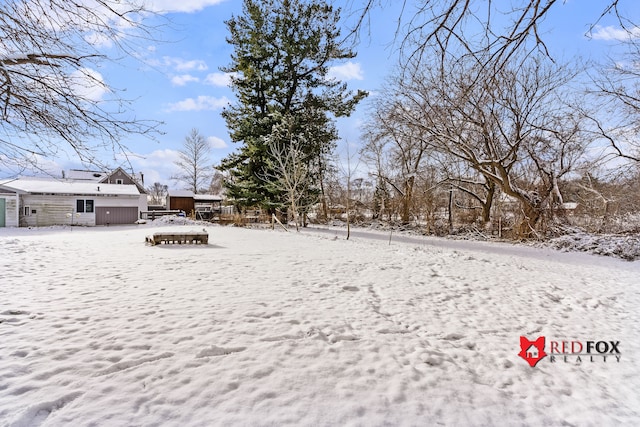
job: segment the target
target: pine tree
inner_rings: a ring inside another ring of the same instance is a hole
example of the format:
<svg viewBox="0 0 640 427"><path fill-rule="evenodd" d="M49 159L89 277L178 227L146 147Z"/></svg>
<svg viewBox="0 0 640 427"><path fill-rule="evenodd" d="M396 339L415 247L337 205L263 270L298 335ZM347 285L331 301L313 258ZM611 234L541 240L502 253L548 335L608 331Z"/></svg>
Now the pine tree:
<svg viewBox="0 0 640 427"><path fill-rule="evenodd" d="M238 150L223 160L219 169L230 172L227 184L227 196L239 206L261 206L272 212L277 208L284 206L285 191L276 185L270 154L277 151L268 149L272 143L286 147L292 135L296 135L296 141L305 141L300 149L308 166L313 184L309 186L309 196L317 191L326 159L333 149L338 137L333 118L350 115L359 101L366 96L366 92L351 93L345 83L327 77L330 65L336 61L353 58L356 54L340 45L339 12L321 0L244 0L242 16L234 17L226 22L230 35L227 41L234 47L231 65L221 70L232 74L232 88L237 96L237 102L224 110L222 114L227 124L232 142L241 144ZM278 138L274 130L284 120L289 130L288 138Z"/></svg>

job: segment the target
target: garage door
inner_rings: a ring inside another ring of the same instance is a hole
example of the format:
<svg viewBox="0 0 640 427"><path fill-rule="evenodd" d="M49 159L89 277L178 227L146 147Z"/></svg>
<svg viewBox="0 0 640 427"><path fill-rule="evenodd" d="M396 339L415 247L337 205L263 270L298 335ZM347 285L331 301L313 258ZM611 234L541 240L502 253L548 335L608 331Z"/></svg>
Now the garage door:
<svg viewBox="0 0 640 427"><path fill-rule="evenodd" d="M134 224L138 219L138 207L96 207L96 225L104 225L127 224Z"/></svg>

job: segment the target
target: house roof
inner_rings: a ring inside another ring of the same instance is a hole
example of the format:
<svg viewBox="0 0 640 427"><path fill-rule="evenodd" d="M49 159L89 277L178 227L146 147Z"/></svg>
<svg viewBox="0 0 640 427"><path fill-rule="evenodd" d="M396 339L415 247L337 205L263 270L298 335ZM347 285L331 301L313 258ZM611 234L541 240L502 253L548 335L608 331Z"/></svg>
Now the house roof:
<svg viewBox="0 0 640 427"><path fill-rule="evenodd" d="M101 178L99 182L104 183L113 183L113 177L117 171L129 178L138 188L138 189L141 194L148 194L147 190L143 187L143 175L137 176L130 174L121 167L119 167L109 173L105 173L105 175Z"/></svg>
<svg viewBox="0 0 640 427"><path fill-rule="evenodd" d="M101 171L80 170L76 169L72 169L68 171L63 175L66 179L75 180L80 180L99 181L105 178L108 174L107 172Z"/></svg>
<svg viewBox="0 0 640 427"><path fill-rule="evenodd" d="M106 195L116 195L137 196L141 193L135 185L110 184L105 184L89 181L73 181L44 178L20 178L0 181L0 187L20 193L33 194L58 194L81 195L93 195L97 196Z"/></svg>

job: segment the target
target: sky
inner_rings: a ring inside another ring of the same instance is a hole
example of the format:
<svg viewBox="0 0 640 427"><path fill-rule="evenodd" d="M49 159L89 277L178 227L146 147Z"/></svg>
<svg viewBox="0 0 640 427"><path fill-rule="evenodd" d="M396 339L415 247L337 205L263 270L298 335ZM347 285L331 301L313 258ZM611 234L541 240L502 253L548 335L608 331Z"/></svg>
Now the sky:
<svg viewBox="0 0 640 427"><path fill-rule="evenodd" d="M238 0L147 0L147 6L160 13L152 23L161 23L153 40L140 44L133 57L122 57L116 61L106 62L97 72L110 86L122 90L123 96L131 101L129 108L137 118L161 121L163 134L154 141L136 135L122 142L129 150L127 158L105 154L103 160L114 167L121 166L145 175L145 186L159 182L180 189L181 184L170 179L176 172L175 160L186 136L195 128L209 141L211 148L210 161L214 165L238 147L230 141L226 125L221 116L223 107L234 101L234 94L228 86L228 77L219 69L230 64L231 47L224 41L228 34L224 21L242 14L242 1ZM382 2L384 7L375 9L356 49L357 57L344 62L333 64L331 75L346 82L351 90L363 89L370 92L369 98L360 104L352 117L337 120L340 138L337 154L343 158L349 153L357 153L360 143L361 125L366 119L368 109L375 104L376 94L395 64L394 36L402 2ZM602 58L616 42L617 35L612 19L605 18L591 40L584 34L599 15L605 2L567 0L556 5L545 22L543 36L554 57L569 58L580 55L594 59ZM55 175L64 169L86 168L71 155L44 160L45 168ZM347 11L359 4L360 0L335 1L335 5ZM408 6L404 13L409 16L412 8Z"/></svg>

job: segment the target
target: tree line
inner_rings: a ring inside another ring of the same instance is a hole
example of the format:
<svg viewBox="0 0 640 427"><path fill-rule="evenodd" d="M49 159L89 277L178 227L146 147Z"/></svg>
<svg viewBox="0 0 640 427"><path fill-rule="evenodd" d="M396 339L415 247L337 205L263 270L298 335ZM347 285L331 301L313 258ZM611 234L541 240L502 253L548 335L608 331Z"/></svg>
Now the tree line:
<svg viewBox="0 0 640 427"><path fill-rule="evenodd" d="M620 41L622 55L605 63L586 66L552 57L542 23L563 5L557 0L520 0L506 5L476 0L443 0L413 3L406 1L397 19L397 61L379 95L372 97L357 156L367 172L360 177L335 154L339 136L334 120L352 114L368 94L329 76L330 66L355 57L357 44L366 36L368 19L373 9L386 7L384 2L365 0L347 2L342 10L323 0L244 0L242 14L226 21L229 44L234 48L230 63L221 70L229 74L236 100L222 112L236 150L213 169L208 163L205 140L195 129L187 138L178 163L181 173L174 177L197 193L214 178L217 186L223 181L227 198L239 211L257 206L270 213L282 213L298 225L310 219L325 221L338 214L433 227L444 217L448 233L463 225L493 231L497 222L517 238L545 235L551 224L575 213L575 202L600 213L600 230L611 228L616 213L632 212L637 203L622 189L632 189L638 174L640 117L638 17L623 8L624 0L606 1L600 14L592 17L591 31L607 16L614 16L623 35ZM89 70L106 59L92 39L110 40L125 55L136 50L129 40L147 40L156 29L141 25L147 12L142 3L97 1L92 9L75 2L13 0L0 4L0 161L11 168L37 167L37 157L54 157L60 143L69 145L85 163L96 162L95 151L109 146L114 152L127 151L121 141L130 133L157 134L160 124L127 117L126 101ZM112 95L110 104L94 99L88 89L97 87ZM623 174L611 175L610 160L625 160Z"/></svg>

